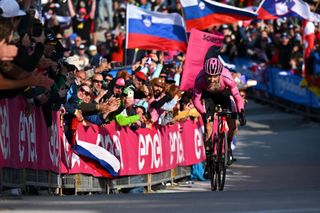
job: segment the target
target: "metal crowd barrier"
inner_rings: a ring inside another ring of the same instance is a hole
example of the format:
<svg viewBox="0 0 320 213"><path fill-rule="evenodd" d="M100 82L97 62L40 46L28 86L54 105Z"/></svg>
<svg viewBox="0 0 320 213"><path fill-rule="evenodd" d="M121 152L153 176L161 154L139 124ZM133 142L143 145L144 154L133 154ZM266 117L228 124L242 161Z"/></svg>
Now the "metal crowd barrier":
<svg viewBox="0 0 320 213"><path fill-rule="evenodd" d="M178 168L158 173L135 176L126 176L113 179L102 178L84 174L58 174L53 172L28 169L20 169L4 168L0 169L0 192L10 189L17 188L26 194L33 193L36 191L47 190L49 194L57 194L61 195L66 194L67 191L71 191L75 194L82 193L118 193L120 190L141 187L146 188L146 192L150 192L152 191L151 187L158 184L170 182L172 183L176 180L190 176L191 172L191 167L176 167Z"/></svg>

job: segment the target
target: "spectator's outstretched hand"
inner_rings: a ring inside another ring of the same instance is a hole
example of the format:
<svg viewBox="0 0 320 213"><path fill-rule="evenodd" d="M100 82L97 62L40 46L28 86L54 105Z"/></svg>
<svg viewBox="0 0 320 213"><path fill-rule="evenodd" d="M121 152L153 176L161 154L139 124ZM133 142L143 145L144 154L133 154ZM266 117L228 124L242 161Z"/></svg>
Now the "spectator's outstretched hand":
<svg viewBox="0 0 320 213"><path fill-rule="evenodd" d="M99 110L104 113L109 113L114 111L118 109L120 105L120 99L116 98L112 96L108 101L102 104L100 104Z"/></svg>
<svg viewBox="0 0 320 213"><path fill-rule="evenodd" d="M106 62L108 61L104 61L100 63L98 67L97 67L95 71L96 73L100 73L104 71L109 71L111 68L111 63Z"/></svg>
<svg viewBox="0 0 320 213"><path fill-rule="evenodd" d="M5 42L4 38L1 42L0 40L0 60L3 61L12 61L17 54L18 48L14 45L9 45Z"/></svg>
<svg viewBox="0 0 320 213"><path fill-rule="evenodd" d="M99 103L101 98L107 93L107 90L104 90L102 88L98 95L98 96L94 98L96 99L94 99L96 103Z"/></svg>

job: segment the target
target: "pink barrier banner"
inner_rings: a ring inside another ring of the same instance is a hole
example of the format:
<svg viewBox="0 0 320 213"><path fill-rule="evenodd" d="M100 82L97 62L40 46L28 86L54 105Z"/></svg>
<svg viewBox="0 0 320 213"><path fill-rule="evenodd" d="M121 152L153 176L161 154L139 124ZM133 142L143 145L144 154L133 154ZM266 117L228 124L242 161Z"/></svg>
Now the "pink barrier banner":
<svg viewBox="0 0 320 213"><path fill-rule="evenodd" d="M154 173L169 170L179 166L187 166L201 162L205 159L205 155L202 135L202 126L200 122L188 121L163 127L150 129L141 129L134 131L126 127L120 127L114 123L101 127L94 125L87 126L79 125L76 134L76 140L94 144L104 147L121 161L120 176L135 175ZM29 116L25 115L24 110L26 105L24 99L20 97L13 99L6 99L0 100L0 168L11 168L20 169L27 168L41 170L48 170L60 173L72 174L81 173L90 174L98 177L102 175L92 168L77 155L73 151L66 137L59 119L59 113L53 113L53 124L51 128L52 136L48 139L48 131L40 108L36 108Z"/></svg>
<svg viewBox="0 0 320 213"><path fill-rule="evenodd" d="M200 70L202 70L205 56L209 47L214 46L222 46L222 42L225 37L221 34L214 34L203 32L192 28L188 45L185 64L181 82L180 89L185 91L193 88L196 77Z"/></svg>
<svg viewBox="0 0 320 213"><path fill-rule="evenodd" d="M59 141L57 137L57 126L55 122L52 128L53 136L48 140L48 130L44 121L41 109L37 108L28 116L25 115L24 111L26 104L23 98L19 97L14 99L6 99L0 100L0 167L6 167L18 169L22 168L26 168L44 170L50 170L55 172L59 171L60 152Z"/></svg>
<svg viewBox="0 0 320 213"><path fill-rule="evenodd" d="M76 136L76 140L102 146L115 155L121 162L120 176L146 174L159 172L169 170L179 166L187 166L201 162L205 159L205 155L202 135L202 127L199 122L187 121L183 123L179 123L157 129L140 129L135 132L126 127L119 127L114 123L110 124L105 127L100 127L93 125L86 127L82 125L78 125ZM81 173L87 173L96 176L102 176L92 169L74 153L70 153L70 147L63 136L61 138L63 146L61 172L70 174Z"/></svg>

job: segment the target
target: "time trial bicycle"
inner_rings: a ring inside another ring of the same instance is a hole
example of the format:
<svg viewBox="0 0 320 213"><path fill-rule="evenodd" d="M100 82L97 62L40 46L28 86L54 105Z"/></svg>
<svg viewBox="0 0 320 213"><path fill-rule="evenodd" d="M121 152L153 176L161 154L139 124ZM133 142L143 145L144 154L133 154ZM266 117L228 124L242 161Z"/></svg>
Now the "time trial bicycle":
<svg viewBox="0 0 320 213"><path fill-rule="evenodd" d="M227 139L229 128L227 120L230 119L237 119L238 113L227 110L222 110L221 106L217 106L215 115L215 119L213 121L213 133L211 137L212 141L209 147L209 169L211 180L211 191L216 191L217 190L222 191L224 188L226 177L227 162L229 157L228 154L228 144ZM215 127L214 129L216 121L218 125L216 129Z"/></svg>

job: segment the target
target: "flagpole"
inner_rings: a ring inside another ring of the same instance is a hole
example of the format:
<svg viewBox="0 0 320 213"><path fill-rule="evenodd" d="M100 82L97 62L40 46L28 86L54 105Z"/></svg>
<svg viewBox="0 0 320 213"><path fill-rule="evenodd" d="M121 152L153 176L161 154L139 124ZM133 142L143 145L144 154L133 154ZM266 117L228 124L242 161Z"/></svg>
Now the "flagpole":
<svg viewBox="0 0 320 213"><path fill-rule="evenodd" d="M187 27L185 16L182 4L181 3L180 1L181 9L181 14L183 18L183 21L185 25L185 30L186 28L185 32L187 40L186 39L187 45L188 47L188 40Z"/></svg>
<svg viewBox="0 0 320 213"><path fill-rule="evenodd" d="M134 64L136 60L138 51L139 51L139 48L135 48L134 55L133 59L132 64Z"/></svg>
<svg viewBox="0 0 320 213"><path fill-rule="evenodd" d="M129 30L128 24L129 26L128 17L128 4L126 1L126 36L125 49L125 53L124 58L125 62L125 66L127 66L127 55L128 39L128 28Z"/></svg>

